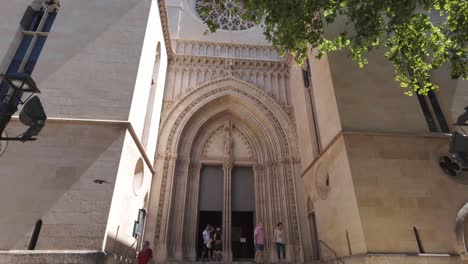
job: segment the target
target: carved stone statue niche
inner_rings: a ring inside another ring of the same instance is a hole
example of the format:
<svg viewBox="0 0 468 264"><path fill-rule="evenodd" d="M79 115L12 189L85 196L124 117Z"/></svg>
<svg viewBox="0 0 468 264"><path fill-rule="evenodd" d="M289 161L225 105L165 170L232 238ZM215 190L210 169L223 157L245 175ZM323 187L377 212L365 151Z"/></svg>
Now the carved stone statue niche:
<svg viewBox="0 0 468 264"><path fill-rule="evenodd" d="M225 136L224 153L224 157L231 157L232 145L233 142L231 132L232 134L232 126L230 122L228 122L224 127Z"/></svg>

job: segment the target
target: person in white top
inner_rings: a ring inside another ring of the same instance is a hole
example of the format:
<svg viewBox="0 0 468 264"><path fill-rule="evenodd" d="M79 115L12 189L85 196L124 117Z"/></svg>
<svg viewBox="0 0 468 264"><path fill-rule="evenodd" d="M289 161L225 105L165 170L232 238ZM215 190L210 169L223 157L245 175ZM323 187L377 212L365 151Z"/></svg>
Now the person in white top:
<svg viewBox="0 0 468 264"><path fill-rule="evenodd" d="M205 230L202 232L202 236L204 245L200 260L201 259L202 261L204 257L206 254L211 262L212 259L212 238L211 234L213 230L213 228L209 225L207 225Z"/></svg>
<svg viewBox="0 0 468 264"><path fill-rule="evenodd" d="M283 231L283 225L280 221L277 225L277 227L274 232L274 241L276 245L276 248L278 259L281 263L281 253L282 251L283 259L284 260L286 260L286 245L284 236Z"/></svg>

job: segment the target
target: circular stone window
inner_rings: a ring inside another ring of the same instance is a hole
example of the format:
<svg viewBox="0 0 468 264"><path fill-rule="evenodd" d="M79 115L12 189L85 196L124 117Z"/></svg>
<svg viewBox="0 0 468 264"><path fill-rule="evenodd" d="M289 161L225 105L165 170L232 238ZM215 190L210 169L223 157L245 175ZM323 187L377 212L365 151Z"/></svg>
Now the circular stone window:
<svg viewBox="0 0 468 264"><path fill-rule="evenodd" d="M216 0L195 0L195 7L196 11L201 19L206 22L209 19L218 25L219 29L226 30L235 31L248 29L253 27L255 24L249 21L246 21L241 18L241 16L245 11L242 5L234 0L225 0L222 7L218 4Z"/></svg>
<svg viewBox="0 0 468 264"><path fill-rule="evenodd" d="M135 194L138 195L143 183L144 173L144 167L142 159L140 158L137 162L135 167L133 183L133 189Z"/></svg>
<svg viewBox="0 0 468 264"><path fill-rule="evenodd" d="M317 169L316 176L316 189L319 196L322 200L323 200L327 199L330 189L330 177L324 165L320 165Z"/></svg>

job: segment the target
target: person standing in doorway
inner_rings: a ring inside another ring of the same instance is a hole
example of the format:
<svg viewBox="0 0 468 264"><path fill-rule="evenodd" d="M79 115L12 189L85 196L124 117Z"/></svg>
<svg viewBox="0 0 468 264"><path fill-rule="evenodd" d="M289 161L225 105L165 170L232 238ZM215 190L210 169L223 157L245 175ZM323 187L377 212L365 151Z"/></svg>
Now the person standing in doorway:
<svg viewBox="0 0 468 264"><path fill-rule="evenodd" d="M137 264L149 264L153 257L153 253L152 251L149 247L150 245L149 241L144 241L142 246L142 250L138 253L137 262Z"/></svg>
<svg viewBox="0 0 468 264"><path fill-rule="evenodd" d="M202 261L206 254L211 262L212 258L212 234L211 234L213 230L211 226L209 225L207 225L205 230L203 231L202 235L204 246L203 245L203 250L201 255L201 259Z"/></svg>
<svg viewBox="0 0 468 264"><path fill-rule="evenodd" d="M274 232L274 240L276 247L277 254L279 262L281 262L281 252L283 256L283 260L286 260L286 246L284 237L283 232L283 224L280 222L279 222Z"/></svg>
<svg viewBox="0 0 468 264"><path fill-rule="evenodd" d="M221 228L219 227L217 227L215 232L214 233L214 244L213 248L214 252L213 258L215 262L216 261L220 262L223 260L222 243L222 237Z"/></svg>
<svg viewBox="0 0 468 264"><path fill-rule="evenodd" d="M254 231L254 238L255 248L256 250L254 262L259 262L259 259L263 261L263 254L265 247L265 231L262 223L259 223L256 227Z"/></svg>

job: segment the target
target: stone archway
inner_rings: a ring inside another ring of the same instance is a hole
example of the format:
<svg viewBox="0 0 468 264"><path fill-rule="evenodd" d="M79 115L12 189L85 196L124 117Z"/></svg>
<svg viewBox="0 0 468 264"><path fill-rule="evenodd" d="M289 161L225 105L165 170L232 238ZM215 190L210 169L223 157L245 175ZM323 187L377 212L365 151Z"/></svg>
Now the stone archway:
<svg viewBox="0 0 468 264"><path fill-rule="evenodd" d="M158 156L156 163L157 170L162 172L160 180L153 182L153 189L160 189L159 197L152 199L150 206L155 222L154 228L148 228L153 233L161 260L195 260L195 229L198 186L201 166L206 163L216 163L223 166L225 179L224 194L223 225L225 237L224 245L228 260L230 260L230 228L230 172L234 164L248 164L253 166L255 187L255 203L258 210L257 220L265 224L267 232L273 232L276 221L281 221L289 227L286 237L291 249L289 259L299 261L303 260L299 231L294 176L298 173L297 146L294 127L290 117L283 107L262 91L242 81L230 77L204 85L191 92L173 106L162 123L158 148ZM219 139L227 126L235 142L232 150L226 152L226 145Z"/></svg>
<svg viewBox="0 0 468 264"><path fill-rule="evenodd" d="M456 221L455 229L456 235L456 245L458 253L464 258L468 259L468 247L467 249L468 243L468 234L467 230L468 226L467 227L468 219L468 203L466 203L459 211L457 214Z"/></svg>

